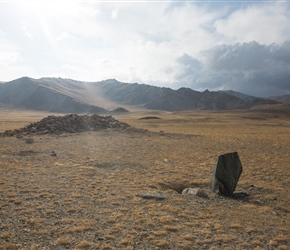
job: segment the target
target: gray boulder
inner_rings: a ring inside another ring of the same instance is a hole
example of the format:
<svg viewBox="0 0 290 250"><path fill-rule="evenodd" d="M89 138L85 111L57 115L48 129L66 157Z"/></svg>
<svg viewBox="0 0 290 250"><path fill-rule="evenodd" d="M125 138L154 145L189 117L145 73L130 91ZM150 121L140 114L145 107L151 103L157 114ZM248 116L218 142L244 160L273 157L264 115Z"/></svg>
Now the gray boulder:
<svg viewBox="0 0 290 250"><path fill-rule="evenodd" d="M192 195L203 198L209 198L207 194L206 195L205 191L200 188L186 188L182 191L182 195Z"/></svg>
<svg viewBox="0 0 290 250"><path fill-rule="evenodd" d="M231 152L233 153L222 154L224 155L219 155L218 160L214 169L212 178L211 183L211 189L212 191L221 195L228 196L232 196L235 189L240 176L242 172L242 164L240 160L239 156L237 152Z"/></svg>

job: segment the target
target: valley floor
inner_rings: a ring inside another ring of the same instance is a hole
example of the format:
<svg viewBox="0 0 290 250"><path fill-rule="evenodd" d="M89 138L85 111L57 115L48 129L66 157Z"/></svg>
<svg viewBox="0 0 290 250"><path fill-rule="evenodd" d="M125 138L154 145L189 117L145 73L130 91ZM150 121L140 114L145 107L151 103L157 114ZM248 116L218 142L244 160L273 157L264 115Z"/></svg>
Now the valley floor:
<svg viewBox="0 0 290 250"><path fill-rule="evenodd" d="M45 135L19 138L11 137L0 137L0 249L198 249L290 249L290 243L290 170L290 113L270 113L259 111L216 112L202 111L170 113L164 112L148 112L144 111L114 116L118 120L129 123L133 128L123 130L110 130L94 131L75 134ZM249 193L248 199L231 199L214 195L209 189L212 172L219 154L238 151L243 167L243 171L236 191ZM5 116L1 115L0 130L25 126L30 122L38 120L48 114L38 113L15 112ZM209 199L192 196L184 196L179 193L184 187L201 187L209 195ZM138 194L158 194L167 196L162 200L141 198Z"/></svg>

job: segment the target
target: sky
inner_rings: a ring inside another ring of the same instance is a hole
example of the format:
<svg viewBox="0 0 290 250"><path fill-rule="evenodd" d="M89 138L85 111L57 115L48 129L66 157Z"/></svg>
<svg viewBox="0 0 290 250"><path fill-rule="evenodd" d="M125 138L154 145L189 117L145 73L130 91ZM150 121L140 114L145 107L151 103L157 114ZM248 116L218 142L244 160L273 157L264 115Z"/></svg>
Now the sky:
<svg viewBox="0 0 290 250"><path fill-rule="evenodd" d="M110 79L131 83L142 83L175 89L186 87L199 91L234 90L247 94L261 97L290 94L290 1L265 1L261 0L251 1L214 0L210 1L136 1L72 1L42 1L0 1L0 81L10 81L25 76L34 78L49 77L59 77L92 82Z"/></svg>

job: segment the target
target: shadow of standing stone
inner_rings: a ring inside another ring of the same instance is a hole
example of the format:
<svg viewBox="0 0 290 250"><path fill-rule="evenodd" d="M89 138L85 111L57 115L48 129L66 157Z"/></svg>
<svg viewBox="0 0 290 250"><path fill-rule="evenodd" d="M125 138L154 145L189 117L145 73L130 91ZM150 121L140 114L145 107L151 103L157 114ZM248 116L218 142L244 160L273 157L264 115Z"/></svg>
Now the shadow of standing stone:
<svg viewBox="0 0 290 250"><path fill-rule="evenodd" d="M222 154L224 155L219 155L218 160L213 173L211 184L211 189L212 191L221 195L228 196L233 196L233 193L235 189L240 176L242 172L242 165L237 152L231 152L233 153Z"/></svg>

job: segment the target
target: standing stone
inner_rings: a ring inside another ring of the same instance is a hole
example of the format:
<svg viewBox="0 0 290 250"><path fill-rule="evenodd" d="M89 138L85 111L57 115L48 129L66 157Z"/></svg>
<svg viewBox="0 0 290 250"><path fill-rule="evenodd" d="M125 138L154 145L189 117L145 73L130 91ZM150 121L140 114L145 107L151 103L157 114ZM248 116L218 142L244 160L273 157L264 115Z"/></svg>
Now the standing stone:
<svg viewBox="0 0 290 250"><path fill-rule="evenodd" d="M237 152L231 152L233 153L222 154L224 155L219 155L217 163L213 172L213 174L211 184L211 189L216 193L226 196L232 196L233 193L235 189L240 176L242 172L242 165Z"/></svg>

